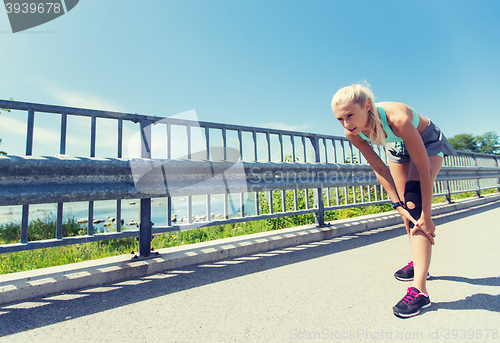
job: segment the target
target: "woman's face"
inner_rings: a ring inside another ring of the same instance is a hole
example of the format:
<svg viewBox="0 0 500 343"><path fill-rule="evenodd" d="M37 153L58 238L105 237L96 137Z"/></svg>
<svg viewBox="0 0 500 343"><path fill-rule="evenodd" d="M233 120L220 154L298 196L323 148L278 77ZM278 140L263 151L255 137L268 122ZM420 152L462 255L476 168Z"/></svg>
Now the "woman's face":
<svg viewBox="0 0 500 343"><path fill-rule="evenodd" d="M370 108L370 103L368 99L363 107L358 104L349 103L337 106L333 108L334 114L344 128L353 134L358 135L362 130L369 129L368 118L368 112Z"/></svg>

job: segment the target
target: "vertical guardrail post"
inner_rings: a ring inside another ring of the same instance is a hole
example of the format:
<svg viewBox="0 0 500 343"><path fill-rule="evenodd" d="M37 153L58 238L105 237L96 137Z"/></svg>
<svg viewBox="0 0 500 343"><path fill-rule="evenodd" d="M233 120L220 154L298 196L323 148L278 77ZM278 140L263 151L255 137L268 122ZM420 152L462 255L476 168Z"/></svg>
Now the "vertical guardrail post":
<svg viewBox="0 0 500 343"><path fill-rule="evenodd" d="M251 131L252 135L253 149L253 160L256 161L258 160L257 145L257 140L256 131ZM258 215L260 214L260 205L259 192L255 192L254 194L255 198L255 214Z"/></svg>
<svg viewBox="0 0 500 343"><path fill-rule="evenodd" d="M478 198L482 198L481 197L479 178L477 178L476 181L476 188L475 192ZM474 167L478 167L477 159L476 157L476 153L473 153L473 165Z"/></svg>
<svg viewBox="0 0 500 343"><path fill-rule="evenodd" d="M57 209L56 228L56 239L60 239L64 238L62 236L63 216L63 203L58 203L57 205Z"/></svg>
<svg viewBox="0 0 500 343"><path fill-rule="evenodd" d="M341 151L342 159L341 163L346 163L345 153L345 149L344 142L342 139L340 142Z"/></svg>
<svg viewBox="0 0 500 343"><path fill-rule="evenodd" d="M281 134L279 135L278 135L280 151L280 161L283 162L285 158L284 153L283 139ZM286 212L286 190L282 190L281 193L282 208L282 212Z"/></svg>
<svg viewBox="0 0 500 343"><path fill-rule="evenodd" d="M23 205L22 208L22 218L21 235L20 240L21 238L21 243L25 244L28 243L28 235L29 215L29 205Z"/></svg>
<svg viewBox="0 0 500 343"><path fill-rule="evenodd" d="M88 210L88 215L87 222L88 220L87 230L87 234L88 236L92 236L93 234L93 226L94 208L94 201L89 201Z"/></svg>
<svg viewBox="0 0 500 343"><path fill-rule="evenodd" d="M167 123L167 159L172 159L172 135L171 131L172 131L170 123Z"/></svg>
<svg viewBox="0 0 500 343"><path fill-rule="evenodd" d="M266 137L267 157L267 161L270 162L271 162L271 147L270 136L269 132L266 132ZM274 195L273 190L270 190L269 193L269 213L272 214L274 213Z"/></svg>
<svg viewBox="0 0 500 343"><path fill-rule="evenodd" d="M96 116L92 116L91 119L91 133L90 152L90 157L95 157L96 149L96 124L97 118Z"/></svg>
<svg viewBox="0 0 500 343"><path fill-rule="evenodd" d="M353 146L351 142L349 142L350 159L350 161L349 163L355 163L354 159Z"/></svg>
<svg viewBox="0 0 500 343"><path fill-rule="evenodd" d="M60 144L60 154L64 155L66 152L66 142L67 120L67 114L62 114L61 117L61 121ZM62 239L63 209L63 203L58 203L57 206L56 232L56 239Z"/></svg>
<svg viewBox="0 0 500 343"><path fill-rule="evenodd" d="M304 162L305 164L307 161L307 152L306 145L305 136L302 135L301 137L302 147ZM309 201L309 189L307 188L304 190L305 194L305 208L308 209L310 208Z"/></svg>
<svg viewBox="0 0 500 343"><path fill-rule="evenodd" d="M167 199L167 214L166 212L167 220L167 226L171 226L172 224L172 200L170 196L168 196ZM210 202L208 202L207 211L207 213L210 213ZM210 218L210 215L207 216ZM175 217L174 219L176 219Z"/></svg>
<svg viewBox="0 0 500 343"><path fill-rule="evenodd" d="M60 142L60 154L65 154L66 152L66 141L67 121L67 114L62 114L61 117L61 123Z"/></svg>
<svg viewBox="0 0 500 343"><path fill-rule="evenodd" d="M292 135L290 137L291 144L292 158L292 163L296 162L295 140L295 137L296 136ZM298 190L296 189L293 190L294 202L294 211L297 211L298 209Z"/></svg>
<svg viewBox="0 0 500 343"><path fill-rule="evenodd" d="M326 139L322 139L323 143L324 153L325 163L328 163L328 154L327 143Z"/></svg>
<svg viewBox="0 0 500 343"><path fill-rule="evenodd" d="M191 160L192 158L192 126L190 125L186 125L187 145L187 159ZM192 204L192 196L188 194L187 199L187 211L188 223L191 224L193 219Z"/></svg>
<svg viewBox="0 0 500 343"><path fill-rule="evenodd" d="M172 157L172 135L171 131L172 131L170 122L166 124L166 128L167 150L166 157L169 161ZM173 219L177 220L176 218L172 218L172 200L170 195L168 196L167 197L167 208L166 212L167 220L167 226L171 226L172 225L172 221ZM209 130L210 129L206 128L207 150L207 159L209 159L208 139L209 135Z"/></svg>
<svg viewBox="0 0 500 343"><path fill-rule="evenodd" d="M445 183L445 187L446 193L445 197L446 201L450 204L452 203L451 197L450 186L448 179ZM449 163L448 162L448 157L445 156L444 159L444 164L446 167Z"/></svg>
<svg viewBox="0 0 500 343"><path fill-rule="evenodd" d="M139 230L140 228L139 235L139 255L142 257L148 257L151 249L152 230L151 225L151 201L148 197L147 199L141 199L140 204L140 219Z"/></svg>
<svg viewBox="0 0 500 343"><path fill-rule="evenodd" d="M243 160L243 139L242 130L238 130L237 132L238 136L238 142L239 158L242 162ZM245 202L245 193L241 192L240 195L240 201L241 217L245 217L246 215Z"/></svg>
<svg viewBox="0 0 500 343"><path fill-rule="evenodd" d="M27 157L32 155L33 146L34 126L34 117L35 113L34 110L29 110L28 113L27 128L26 149L26 153Z"/></svg>
<svg viewBox="0 0 500 343"><path fill-rule="evenodd" d="M210 135L209 131L210 131L209 127L205 127L205 150L206 150L205 154L205 158L208 162L211 158L210 151ZM207 193L206 198L206 210L207 220L210 221L212 220L211 209L211 195ZM170 226L172 222L170 222L166 225ZM170 200L170 196L168 199Z"/></svg>
<svg viewBox="0 0 500 343"><path fill-rule="evenodd" d="M278 135L279 144L280 154L280 161L283 162L284 160L284 151L282 135L280 135L282 134Z"/></svg>
<svg viewBox="0 0 500 343"><path fill-rule="evenodd" d="M121 206L121 199L117 199L116 202L116 218L115 220L116 232L121 232L121 227L122 223L121 212L122 211Z"/></svg>
<svg viewBox="0 0 500 343"><path fill-rule="evenodd" d="M123 156L123 121L122 119L118 119L118 126L117 131L118 129L117 146L117 158L122 158ZM116 218L115 222L116 228L116 232L121 232L121 199L117 199L116 202Z"/></svg>
<svg viewBox="0 0 500 343"><path fill-rule="evenodd" d="M28 112L27 125L26 151L27 156L32 156L33 147L34 125L34 118L35 112L31 108ZM29 214L29 205L22 205L22 222L20 240L21 238L21 243L28 243L28 236Z"/></svg>
<svg viewBox="0 0 500 343"><path fill-rule="evenodd" d="M151 211L151 198L140 199L140 204L139 249L139 254L141 257L145 257L149 256L151 249L152 232ZM151 158L151 122L146 120L140 121L141 141L141 158Z"/></svg>
<svg viewBox="0 0 500 343"><path fill-rule="evenodd" d="M95 157L96 151L96 133L97 117L92 115L91 120L91 130L90 153L90 157ZM88 216L87 235L92 236L94 232L93 226L94 214L94 201L89 201L88 210Z"/></svg>
<svg viewBox="0 0 500 343"><path fill-rule="evenodd" d="M323 191L323 187L319 187L314 190L314 196L315 208L317 208L317 212L315 214L315 222L318 227L324 227L324 216L325 218L324 212ZM315 159L316 163L320 162L319 136L311 137L311 142L313 146L315 154ZM319 175L316 176L319 177Z"/></svg>
<svg viewBox="0 0 500 343"><path fill-rule="evenodd" d="M122 119L118 119L118 128L117 150L117 156L118 158L122 158L123 152L123 121Z"/></svg>
<svg viewBox="0 0 500 343"><path fill-rule="evenodd" d="M336 140L333 139L332 141L333 157L334 163L338 163L338 159L336 145ZM339 193L339 187L335 187L335 196L336 206L339 206L339 200L340 202Z"/></svg>
<svg viewBox="0 0 500 343"><path fill-rule="evenodd" d="M229 219L229 205L230 207L229 201L231 200L231 202L234 200L229 198L228 190L227 188L225 192L223 195L223 205L224 203L223 210L223 218L225 219ZM223 155L223 160L227 160L227 131L224 127L221 131L222 135ZM232 203L231 203L231 207L232 207Z"/></svg>
<svg viewBox="0 0 500 343"><path fill-rule="evenodd" d="M500 176L497 181L497 189L500 193ZM498 157L495 157L496 167L500 167L500 166L499 162Z"/></svg>
<svg viewBox="0 0 500 343"><path fill-rule="evenodd" d="M301 137L302 141L303 153L304 159L304 163L308 162L307 161L307 153L306 148L305 137L303 136Z"/></svg>

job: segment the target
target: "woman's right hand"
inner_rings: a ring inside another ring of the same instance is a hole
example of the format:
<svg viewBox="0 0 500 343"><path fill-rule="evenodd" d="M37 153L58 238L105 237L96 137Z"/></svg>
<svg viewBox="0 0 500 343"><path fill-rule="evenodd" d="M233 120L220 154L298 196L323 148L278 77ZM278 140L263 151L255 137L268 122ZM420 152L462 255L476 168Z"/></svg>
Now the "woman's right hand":
<svg viewBox="0 0 500 343"><path fill-rule="evenodd" d="M398 212L402 218L405 224L407 232L409 233L411 229L410 230L409 223L412 222L416 228L417 227L419 226L417 220L414 219L411 215L403 206L400 206L396 208Z"/></svg>

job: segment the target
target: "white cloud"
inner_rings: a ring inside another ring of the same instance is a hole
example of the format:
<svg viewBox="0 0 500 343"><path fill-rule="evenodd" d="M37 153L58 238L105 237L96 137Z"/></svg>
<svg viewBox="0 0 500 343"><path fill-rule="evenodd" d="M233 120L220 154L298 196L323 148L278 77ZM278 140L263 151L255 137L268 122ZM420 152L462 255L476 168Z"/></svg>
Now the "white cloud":
<svg viewBox="0 0 500 343"><path fill-rule="evenodd" d="M42 145L47 147L51 147L59 143L60 139L60 131L58 130L40 127L35 125L33 134L34 138L34 145ZM2 122L2 126L7 127L10 133L20 137L23 139L26 137L26 122L24 121L0 115L0 121ZM67 143L78 145L87 144L84 138L80 137L68 136L67 139Z"/></svg>
<svg viewBox="0 0 500 343"><path fill-rule="evenodd" d="M25 136L26 132L26 123L22 121L6 116L0 114L0 121L2 124L2 128L7 128L9 132L9 133L19 135Z"/></svg>
<svg viewBox="0 0 500 343"><path fill-rule="evenodd" d="M51 95L58 105L71 107L75 107L89 109L104 110L116 112L126 112L126 109L118 104L100 97L96 95L78 91L73 91L65 89L46 80L38 80L43 89Z"/></svg>
<svg viewBox="0 0 500 343"><path fill-rule="evenodd" d="M311 127L310 125L304 126L291 125L283 123L277 122L273 123L267 123L253 124L252 126L262 127L280 130L293 131L297 131L302 132L306 130Z"/></svg>
<svg viewBox="0 0 500 343"><path fill-rule="evenodd" d="M126 112L125 108L113 102L92 94L69 90L43 79L37 79L36 81L53 100L48 100L54 105L112 111L117 112ZM34 143L35 153L43 155L50 155L59 150L60 130L60 115L35 113ZM87 117L68 115L68 121L66 143L68 153L77 156L89 156L91 119ZM23 154L26 137L26 119L16 119L10 114L0 115L0 122L3 136L2 149L14 154ZM110 157L116 156L117 138L117 120L98 118L97 123L96 142L97 154L102 156L104 154ZM123 131L123 142L125 143L136 131L124 122ZM126 157L127 145L123 145L123 156ZM8 146L15 141L18 146ZM24 145L20 149L19 145Z"/></svg>

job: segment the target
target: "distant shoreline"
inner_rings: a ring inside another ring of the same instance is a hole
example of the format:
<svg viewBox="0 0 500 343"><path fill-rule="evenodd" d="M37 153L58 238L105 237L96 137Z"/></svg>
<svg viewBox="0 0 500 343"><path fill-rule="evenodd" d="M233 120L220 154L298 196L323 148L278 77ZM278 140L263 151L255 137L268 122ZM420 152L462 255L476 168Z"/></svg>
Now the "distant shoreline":
<svg viewBox="0 0 500 343"><path fill-rule="evenodd" d="M98 220L103 222L92 224L98 231L104 232L108 229L104 224L109 223L111 218L116 218L116 200L94 201L94 220ZM137 225L127 225L127 223L139 223L139 219L140 199L123 199L121 206L121 217L126 228L133 228ZM54 221L57 216L57 204L36 204L30 206L30 212L29 221L40 219L43 221ZM72 203L64 203L63 208L63 222L72 219L77 221L81 219L88 219L88 202L74 202ZM20 224L22 219L22 205L16 205L14 206L0 206L0 225L4 225L14 223ZM167 211L167 198L152 198L152 221L157 226L161 226L166 225ZM179 222L183 217L187 222L187 206L186 197L180 197L178 198L172 198L172 217L176 217ZM206 201L204 196L200 197L193 197L192 206L192 216L206 220ZM215 217L221 218L223 211L223 202L222 197L213 197L211 204L211 214ZM249 216L254 210L253 199L247 199L251 202L251 206L245 205L245 211ZM230 216L236 216L236 213Z"/></svg>

